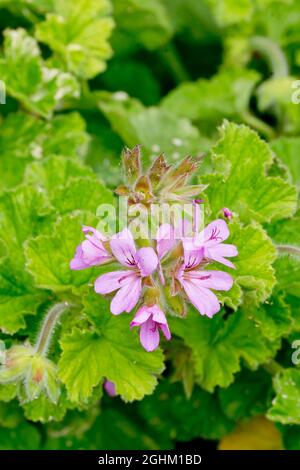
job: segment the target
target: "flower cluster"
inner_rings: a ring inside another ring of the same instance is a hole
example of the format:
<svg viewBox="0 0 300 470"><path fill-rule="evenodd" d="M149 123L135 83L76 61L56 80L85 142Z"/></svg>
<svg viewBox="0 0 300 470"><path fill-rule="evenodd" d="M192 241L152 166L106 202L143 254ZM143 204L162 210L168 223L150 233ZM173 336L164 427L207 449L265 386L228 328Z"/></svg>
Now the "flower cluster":
<svg viewBox="0 0 300 470"><path fill-rule="evenodd" d="M199 231L200 219L200 206L204 201L196 197L205 189L206 185L188 183L193 178L203 157L187 157L176 166L168 165L163 154L157 157L148 171L142 172L140 145L130 149L125 149L122 155L125 179L125 184L118 187L115 192L119 196L126 196L128 208L135 204L151 210L152 204L168 205L172 209L175 203L181 207L190 202L192 210L192 222L185 217L179 217L179 221L170 223L162 223L157 230L156 236L144 241L142 246L137 245L129 227L108 238L93 227L83 226L85 240L77 247L74 257L70 263L71 270L79 270L110 263L118 268L101 275L96 279L94 286L95 292L102 295L114 294L111 301L110 310L112 314L117 315L137 309L129 328L139 327L141 343L147 352L158 348L161 331L167 341L172 338L165 313L175 313L172 304L174 299L178 300L179 309L178 315L185 316L188 301L203 315L211 317L220 310L220 303L214 291L227 291L232 287L233 281L231 276L225 272L206 268L215 261L233 269L235 267L228 258L238 255L235 245L222 243L229 237L229 231L226 221L220 218L212 222L203 230ZM225 219L229 220L234 216L229 208L223 208L221 212Z"/></svg>
<svg viewBox="0 0 300 470"><path fill-rule="evenodd" d="M130 324L130 328L139 327L141 344L148 351L152 351L159 346L160 330L168 341L171 337L166 317L168 306L164 292L168 285L172 296L179 296L194 305L201 315L211 317L221 309L219 301L214 291L228 291L233 285L232 277L227 272L206 269L210 263L217 262L234 269L233 264L228 258L238 255L235 245L222 243L229 237L229 230L226 222L220 218L210 223L204 230L190 236L186 236L188 223L184 221L180 230L170 224L164 224L159 227L155 241L148 241L153 246L137 247L130 230L126 228L108 240L96 229L84 226L83 231L86 237L76 250L75 255L70 264L71 269L82 269L111 262L118 263L120 270L116 270L100 275L96 280L94 286L96 293L104 295L115 292L110 305L111 314L118 315L124 312L129 313L138 306L136 313Z"/></svg>

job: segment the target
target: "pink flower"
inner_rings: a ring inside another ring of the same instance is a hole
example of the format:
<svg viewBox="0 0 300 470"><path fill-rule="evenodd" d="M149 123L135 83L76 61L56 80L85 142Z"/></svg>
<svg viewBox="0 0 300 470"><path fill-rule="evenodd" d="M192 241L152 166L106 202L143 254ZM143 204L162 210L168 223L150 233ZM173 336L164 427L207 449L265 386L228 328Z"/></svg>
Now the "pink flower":
<svg viewBox="0 0 300 470"><path fill-rule="evenodd" d="M209 224L208 226L193 238L183 239L183 244L184 250L187 254L191 252L195 254L197 252L209 261L213 260L221 263L231 268L235 268L234 264L225 258L228 257L233 257L238 255L237 247L231 244L224 244L223 241L227 239L230 233L225 221L221 219L217 219Z"/></svg>
<svg viewBox="0 0 300 470"><path fill-rule="evenodd" d="M231 209L225 208L222 209L222 210L224 217L225 217L229 220L231 220L233 216L233 213L229 210Z"/></svg>
<svg viewBox="0 0 300 470"><path fill-rule="evenodd" d="M116 389L115 385L112 381L106 380L105 381L103 385L103 386L107 394L111 397L113 397L117 395L116 393Z"/></svg>
<svg viewBox="0 0 300 470"><path fill-rule="evenodd" d="M165 315L161 309L157 305L149 306L145 306L140 307L130 325L130 328L137 326L140 326L140 340L142 345L146 351L150 352L156 349L159 345L160 337L159 330L161 330L167 340L171 340L171 335Z"/></svg>
<svg viewBox="0 0 300 470"><path fill-rule="evenodd" d="M73 270L79 270L88 268L95 265L100 265L105 263L113 259L112 255L108 252L103 243L107 240L101 233L94 228L87 226L83 226L82 230L85 235L86 239L76 248L75 256L70 263L70 268Z"/></svg>
<svg viewBox="0 0 300 470"><path fill-rule="evenodd" d="M146 277L152 274L157 267L158 259L154 250L150 247L146 247L136 250L135 244L131 232L127 228L113 237L110 242L110 246L114 256L121 264L130 269L106 273L97 278L94 285L96 293L103 294L108 294L117 290L118 291L111 302L110 310L114 315L118 315L124 311L129 312L136 306L142 291L142 278Z"/></svg>
<svg viewBox="0 0 300 470"><path fill-rule="evenodd" d="M189 258L186 258L183 264L178 271L176 276L190 301L201 314L211 317L220 310L220 304L217 297L210 289L226 291L232 289L233 281L230 275L221 271L214 271L195 270L201 261L201 252L199 251Z"/></svg>

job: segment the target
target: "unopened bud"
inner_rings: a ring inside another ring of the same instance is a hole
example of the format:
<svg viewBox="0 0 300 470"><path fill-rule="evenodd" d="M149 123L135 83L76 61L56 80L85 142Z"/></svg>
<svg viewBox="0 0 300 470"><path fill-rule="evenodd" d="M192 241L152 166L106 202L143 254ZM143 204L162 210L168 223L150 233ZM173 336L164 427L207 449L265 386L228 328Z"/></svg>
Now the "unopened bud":
<svg viewBox="0 0 300 470"><path fill-rule="evenodd" d="M127 182L131 185L140 177L141 173L141 149L139 145L136 145L133 149L125 148L122 154L122 158Z"/></svg>

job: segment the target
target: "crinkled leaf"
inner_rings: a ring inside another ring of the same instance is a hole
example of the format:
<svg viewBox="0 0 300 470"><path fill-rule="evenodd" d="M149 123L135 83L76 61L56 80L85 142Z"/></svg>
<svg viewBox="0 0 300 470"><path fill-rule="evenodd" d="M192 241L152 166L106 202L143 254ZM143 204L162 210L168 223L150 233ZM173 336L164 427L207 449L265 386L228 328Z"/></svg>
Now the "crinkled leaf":
<svg viewBox="0 0 300 470"><path fill-rule="evenodd" d="M230 236L228 242L234 244L238 250L238 256L232 259L237 269L229 269L222 266L222 270L228 271L235 281L231 290L223 293L219 293L219 298L229 306L235 309L243 300L250 296L251 301L262 302L269 296L275 283L274 270L272 266L276 258L276 251L270 239L260 225L253 223L247 226L242 226L238 221L233 221L229 224Z"/></svg>
<svg viewBox="0 0 300 470"><path fill-rule="evenodd" d="M59 363L60 378L66 386L69 397L72 401L78 402L86 401L90 396L94 387L105 377L115 383L117 393L126 401L137 400L152 392L157 382L157 377L164 369L162 352L158 350L152 353L146 353L140 344L137 335L129 330L130 317L125 314L119 317L115 317L109 312L107 303L95 294L88 297L85 302L86 313L97 323L97 332L75 330L69 334L64 335L61 340L62 353Z"/></svg>
<svg viewBox="0 0 300 470"><path fill-rule="evenodd" d="M28 270L32 275L37 286L46 288L54 291L59 292L78 287L89 282L94 273L93 269L78 271L72 271L69 266L70 262L74 255L77 245L84 239L81 230L82 225L96 224L95 216L89 213L78 212L65 215L58 218L57 222L53 227L50 235L41 235L35 238L29 239L25 247L26 265Z"/></svg>
<svg viewBox="0 0 300 470"><path fill-rule="evenodd" d="M174 115L186 117L196 122L204 132L210 133L215 132L215 127L221 124L223 118L243 120L243 113L247 111L251 95L254 87L260 78L258 73L252 70L238 69L225 69L210 79L201 79L195 82L184 83L170 92L163 100L162 106Z"/></svg>
<svg viewBox="0 0 300 470"><path fill-rule="evenodd" d="M58 190L52 202L61 215L79 209L92 211L92 213L96 213L98 206L102 204L106 204L114 206L113 192L106 188L104 184L94 178L71 178L68 184L64 187Z"/></svg>
<svg viewBox="0 0 300 470"><path fill-rule="evenodd" d="M24 181L24 183L38 186L44 188L44 189L51 200L55 198L58 190L65 187L72 179L82 177L92 177L93 173L89 167L83 165L83 164L72 159L58 156L53 156L38 162L33 162L27 166Z"/></svg>
<svg viewBox="0 0 300 470"><path fill-rule="evenodd" d="M20 101L30 111L47 118L51 116L54 109L59 102L65 97L78 96L79 91L78 84L72 75L64 73L57 69L46 67L43 63L37 43L24 29L20 28L16 30L5 30L4 54L0 61L0 72L1 78L5 81L8 93Z"/></svg>
<svg viewBox="0 0 300 470"><path fill-rule="evenodd" d="M276 270L276 275L278 283L277 289L282 290L299 297L300 287L300 262L298 258L285 254L279 256L274 266ZM300 219L300 209L290 220L280 221L268 227L268 230L271 236L277 244L300 246L300 233L299 229Z"/></svg>
<svg viewBox="0 0 300 470"><path fill-rule="evenodd" d="M32 186L20 186L13 190L5 191L0 199L0 206L1 210L0 223L2 241L5 245L6 255L1 262L0 269L0 326L2 330L9 333L13 333L25 326L24 316L27 314L34 314L38 306L45 298L45 294L41 291L38 292L34 289L31 277L26 273L24 265L25 261L23 250L23 244L28 237L36 234L42 231L49 218L51 211L47 200L42 192L38 192Z"/></svg>
<svg viewBox="0 0 300 470"><path fill-rule="evenodd" d="M300 167L299 163L300 147L300 137L280 137L280 138L272 142L271 145L272 148L278 157L286 164L288 168L290 173L291 179L295 184L300 184Z"/></svg>
<svg viewBox="0 0 300 470"><path fill-rule="evenodd" d="M54 404L53 402L49 401L46 395L42 394L36 399L32 401L24 403L23 406L25 417L31 421L36 422L40 422L44 423L54 421L61 421L64 417L67 411L67 401L64 397L60 397L59 402Z"/></svg>
<svg viewBox="0 0 300 470"><path fill-rule="evenodd" d="M218 385L222 387L226 387L232 383L234 379L234 374L239 371L241 367L240 363L242 358L251 368L256 368L259 364L268 360L279 347L279 342L274 342L271 344L264 338L259 330L248 316L246 312L239 310L233 314L225 321L221 313L217 314L211 319L202 316L196 311L191 309L186 319L174 318L170 319L171 330L177 335L184 339L184 343L192 349L193 355L196 378L197 382L206 390L211 391Z"/></svg>
<svg viewBox="0 0 300 470"><path fill-rule="evenodd" d="M273 160L273 155L268 145L251 129L243 125L225 122L220 129L221 138L213 149L213 165L216 173L203 178L204 182L210 183L207 193L213 213L217 214L223 207L227 207L238 214L242 221L247 222L254 220L261 222L268 222L290 216L295 212L297 203L297 193L296 188L280 178L267 176L267 171Z"/></svg>
<svg viewBox="0 0 300 470"><path fill-rule="evenodd" d="M300 424L300 370L295 368L290 368L284 370L276 375L273 380L273 385L276 395L272 402L272 405L267 414L268 418L274 421L277 421L283 424Z"/></svg>
<svg viewBox="0 0 300 470"><path fill-rule="evenodd" d="M91 78L103 71L106 67L106 62L112 54L112 51L108 41L110 37L114 24L112 18L108 15L110 11L110 3L106 0L77 0L75 4L72 0L53 0L52 11L46 16L46 20L38 24L36 28L36 37L42 42L48 45L56 54L55 61L60 62L71 72L82 78L87 79Z"/></svg>
<svg viewBox="0 0 300 470"><path fill-rule="evenodd" d="M37 291L33 288L31 279L26 273L22 274L14 274L14 267L10 261L4 260L0 265L0 329L6 333L13 334L25 326L25 316L35 314L39 305L46 299L47 295L41 291Z"/></svg>
<svg viewBox="0 0 300 470"><path fill-rule="evenodd" d="M117 25L116 33L120 36L119 41L121 42L123 37L136 45L140 44L148 49L152 50L160 47L170 39L172 32L172 25L162 2L158 0L143 0L142 2L138 0L128 0L125 2L122 0L113 0L114 12Z"/></svg>

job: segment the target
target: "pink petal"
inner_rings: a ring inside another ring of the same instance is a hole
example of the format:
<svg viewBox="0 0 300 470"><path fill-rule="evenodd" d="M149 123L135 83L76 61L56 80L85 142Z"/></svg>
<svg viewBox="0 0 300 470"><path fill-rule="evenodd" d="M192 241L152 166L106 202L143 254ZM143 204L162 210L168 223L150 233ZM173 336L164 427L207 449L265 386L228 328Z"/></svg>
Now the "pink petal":
<svg viewBox="0 0 300 470"><path fill-rule="evenodd" d="M149 308L150 307L143 305L145 306L140 307L136 313L131 323L130 324L130 328L134 327L135 326L139 326L146 322L152 314Z"/></svg>
<svg viewBox="0 0 300 470"><path fill-rule="evenodd" d="M186 274L187 277L188 275L188 279L195 283L200 287L205 287L203 288L218 290L227 291L231 289L233 284L233 280L231 276L227 273L222 271L215 271L211 270L211 271L206 270L204 271L192 271Z"/></svg>
<svg viewBox="0 0 300 470"><path fill-rule="evenodd" d="M205 256L210 259L214 260L232 268L235 268L234 264L230 261L224 258L227 257L233 257L238 255L238 253L237 249L235 245L229 244L225 244L221 243L212 247L206 248L205 249Z"/></svg>
<svg viewBox="0 0 300 470"><path fill-rule="evenodd" d="M125 229L112 237L110 242L110 246L113 253L116 258L122 265L132 267L136 265L135 258L136 250L134 241L131 233L129 229Z"/></svg>
<svg viewBox="0 0 300 470"><path fill-rule="evenodd" d="M172 225L168 224L162 224L159 228L156 235L157 245L156 250L157 248L158 258L162 259L169 251L173 249L176 244L174 229Z"/></svg>
<svg viewBox="0 0 300 470"><path fill-rule="evenodd" d="M135 276L130 278L130 282L129 282L118 290L111 303L110 308L112 314L117 315L123 312L130 312L136 305L138 301L141 294L142 288L141 278L135 275Z"/></svg>
<svg viewBox="0 0 300 470"><path fill-rule="evenodd" d="M158 347L160 339L159 332L159 331L156 324L153 320L150 319L140 327L140 340L142 345L146 351L150 352L154 350Z"/></svg>
<svg viewBox="0 0 300 470"><path fill-rule="evenodd" d="M150 312L151 310L153 320L154 322L162 324L167 324L166 316L165 315L163 311L156 305L152 305L154 306L149 307Z"/></svg>
<svg viewBox="0 0 300 470"><path fill-rule="evenodd" d="M221 219L217 219L209 224L203 231L198 234L197 239L198 246L203 246L208 247L213 246L222 242L228 238L230 233L227 225L225 221Z"/></svg>
<svg viewBox="0 0 300 470"><path fill-rule="evenodd" d="M188 279L190 280L181 280L181 283L190 301L200 313L201 315L205 315L211 317L220 310L220 304L215 294L208 289L201 286L200 281Z"/></svg>
<svg viewBox="0 0 300 470"><path fill-rule="evenodd" d="M108 239L96 229L92 227L88 226L82 226L82 230L84 234L88 237L90 232L91 233L92 233L95 239L99 240L100 241L105 241Z"/></svg>
<svg viewBox="0 0 300 470"><path fill-rule="evenodd" d="M168 341L171 339L171 334L168 324L160 324L159 326L163 333L165 337Z"/></svg>
<svg viewBox="0 0 300 470"><path fill-rule="evenodd" d="M110 397L112 397L116 396L116 389L115 385L112 381L106 380L103 385L105 390Z"/></svg>
<svg viewBox="0 0 300 470"><path fill-rule="evenodd" d="M107 273L102 275L97 278L94 284L94 288L96 293L103 294L107 294L112 292L129 283L132 278L136 276L134 272L127 270L122 271L116 271Z"/></svg>
<svg viewBox="0 0 300 470"><path fill-rule="evenodd" d="M186 219L183 219L175 228L175 239L177 240L181 240L185 238L192 237L193 233L192 229L192 225L190 221Z"/></svg>
<svg viewBox="0 0 300 470"><path fill-rule="evenodd" d="M135 260L138 267L140 271L141 276L144 277L149 275L153 273L157 267L158 263L158 259L156 254L152 247L145 247L138 250L135 256Z"/></svg>
<svg viewBox="0 0 300 470"><path fill-rule="evenodd" d="M192 248L191 247L190 243L186 244L186 242L183 242L184 252L184 262L185 268L189 269L194 268L200 264L203 259L204 255L204 249L205 248L188 249L186 247Z"/></svg>

